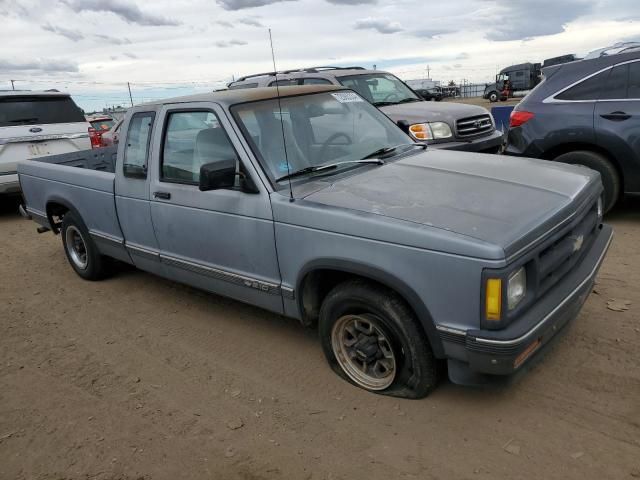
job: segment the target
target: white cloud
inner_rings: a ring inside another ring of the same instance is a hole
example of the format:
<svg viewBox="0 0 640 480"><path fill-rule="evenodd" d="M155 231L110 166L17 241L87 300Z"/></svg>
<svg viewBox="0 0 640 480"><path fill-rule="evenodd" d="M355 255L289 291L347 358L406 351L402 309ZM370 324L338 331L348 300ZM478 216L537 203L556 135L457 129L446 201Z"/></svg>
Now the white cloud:
<svg viewBox="0 0 640 480"><path fill-rule="evenodd" d="M428 75L437 80L489 82L500 68L516 63L535 62L566 53L581 53L625 39L640 38L640 11L635 0L573 0L567 2L503 0L459 0L454 4L416 0L389 1L351 0L156 0L152 3L135 0L0 0L2 23L0 35L0 89L10 87L9 79L20 79L16 88L57 88L72 92L85 109L128 98L126 83L131 83L135 101L213 90L236 76L273 70L267 27L271 27L278 68L289 69L316 65L359 65L389 70L405 79L424 78ZM538 11L530 5L544 5Z"/></svg>
<svg viewBox="0 0 640 480"><path fill-rule="evenodd" d="M377 31L382 34L390 34L397 33L403 31L403 29L400 23L388 20L389 19L368 17L363 19L357 20L355 23L355 28L363 30L366 29L372 29Z"/></svg>

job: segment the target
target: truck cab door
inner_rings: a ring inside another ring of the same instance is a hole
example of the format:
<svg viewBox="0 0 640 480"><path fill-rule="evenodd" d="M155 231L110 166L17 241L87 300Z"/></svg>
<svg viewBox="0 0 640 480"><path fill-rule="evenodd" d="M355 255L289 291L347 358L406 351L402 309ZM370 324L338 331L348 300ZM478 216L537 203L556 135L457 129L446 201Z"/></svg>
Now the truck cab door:
<svg viewBox="0 0 640 480"><path fill-rule="evenodd" d="M151 220L151 210L149 200L149 177L148 172L151 158L154 154L151 141L155 130L156 118L157 113L153 107L137 107L133 112L124 122L121 128L121 140L118 145L118 159L116 167L115 184L115 200L118 217L125 240L125 246L132 261L138 268L157 274L161 274L161 269L158 250L158 245Z"/></svg>
<svg viewBox="0 0 640 480"><path fill-rule="evenodd" d="M268 192L259 181L253 166L222 109L212 103L192 103L187 106L183 104L165 105L160 113L162 123L161 138L155 143L161 146L157 166L151 173L151 215L160 250L160 257L166 277L280 313L283 309L280 288L281 282L276 253L271 205ZM228 163L235 162L237 171L256 180L258 191L248 192L239 187L239 182L233 187L204 191L199 190L200 167L205 164Z"/></svg>
<svg viewBox="0 0 640 480"><path fill-rule="evenodd" d="M625 190L629 192L640 192L640 137L638 133L640 129L640 59L615 66L611 71L607 79L594 113L594 123L598 144L615 157L623 171Z"/></svg>

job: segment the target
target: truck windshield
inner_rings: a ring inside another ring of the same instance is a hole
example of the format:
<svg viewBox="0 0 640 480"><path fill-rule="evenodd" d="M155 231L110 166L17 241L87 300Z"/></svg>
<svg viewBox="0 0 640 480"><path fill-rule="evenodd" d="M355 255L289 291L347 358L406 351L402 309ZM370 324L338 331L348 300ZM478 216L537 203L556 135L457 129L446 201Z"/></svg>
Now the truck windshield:
<svg viewBox="0 0 640 480"><path fill-rule="evenodd" d="M272 99L241 104L231 108L233 115L263 167L273 181L292 172L333 162L345 162L360 160L378 150L412 142L410 138L381 112L352 91L343 90L291 97L281 97L281 111L277 99ZM355 168L361 164L346 164L343 168Z"/></svg>
<svg viewBox="0 0 640 480"><path fill-rule="evenodd" d="M363 97L372 103L377 106L381 106L414 101L422 101L403 82L393 75L384 73L377 74L368 74L347 76L339 77L338 80L341 84L356 91Z"/></svg>
<svg viewBox="0 0 640 480"><path fill-rule="evenodd" d="M63 123L85 122L84 116L81 110L76 105L70 97L66 96L15 96L0 98L0 127L23 125L29 125Z"/></svg>

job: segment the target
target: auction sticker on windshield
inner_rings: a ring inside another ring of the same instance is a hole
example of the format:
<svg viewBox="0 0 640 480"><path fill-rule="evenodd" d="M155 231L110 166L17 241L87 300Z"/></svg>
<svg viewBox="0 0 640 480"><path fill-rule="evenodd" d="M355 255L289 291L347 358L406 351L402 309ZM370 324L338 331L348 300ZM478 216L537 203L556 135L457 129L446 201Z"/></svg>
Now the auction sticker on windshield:
<svg viewBox="0 0 640 480"><path fill-rule="evenodd" d="M364 101L360 96L353 92L338 92L330 94L337 100L341 103L347 103L362 102Z"/></svg>

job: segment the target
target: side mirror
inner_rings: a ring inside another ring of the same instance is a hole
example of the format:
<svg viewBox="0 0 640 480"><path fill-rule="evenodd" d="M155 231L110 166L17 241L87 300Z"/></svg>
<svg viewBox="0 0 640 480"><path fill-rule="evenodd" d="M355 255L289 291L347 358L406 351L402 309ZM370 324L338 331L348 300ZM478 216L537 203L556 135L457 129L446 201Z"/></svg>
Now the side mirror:
<svg viewBox="0 0 640 480"><path fill-rule="evenodd" d="M402 129L405 133L409 134L409 129L410 125L408 121L404 120L401 120L397 121L397 126Z"/></svg>
<svg viewBox="0 0 640 480"><path fill-rule="evenodd" d="M259 190L251 178L242 171L236 174L236 159L229 159L227 160L219 161L202 165L200 169L200 174L199 191L206 191L220 189L233 189L236 185L236 176L240 176L239 185L240 189L246 193L259 193Z"/></svg>
<svg viewBox="0 0 640 480"><path fill-rule="evenodd" d="M202 165L200 169L200 176L199 189L202 191L206 191L220 189L226 189L233 188L235 184L236 170L236 159L230 159L206 164Z"/></svg>

